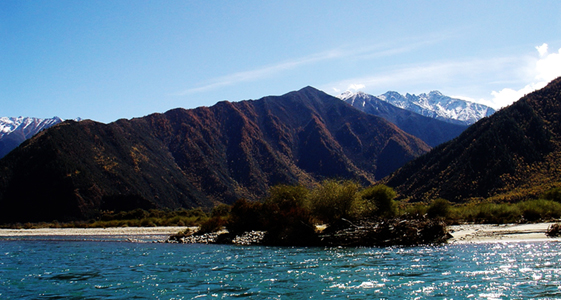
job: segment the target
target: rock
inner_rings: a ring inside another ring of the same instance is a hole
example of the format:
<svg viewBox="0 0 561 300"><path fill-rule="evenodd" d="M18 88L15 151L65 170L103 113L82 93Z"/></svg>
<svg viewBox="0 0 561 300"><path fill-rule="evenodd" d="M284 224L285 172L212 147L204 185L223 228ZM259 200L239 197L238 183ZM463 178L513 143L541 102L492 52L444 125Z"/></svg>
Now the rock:
<svg viewBox="0 0 561 300"><path fill-rule="evenodd" d="M270 232L260 231L248 231L237 235L224 230L215 233L175 235L170 237L166 242L173 243L227 244L244 245L298 246L413 246L445 243L451 237L444 222L427 219L395 219L374 221L368 220L362 220L354 222L342 219L336 223L328 227L319 234L315 233L303 226L289 231Z"/></svg>
<svg viewBox="0 0 561 300"><path fill-rule="evenodd" d="M322 243L328 246L413 246L444 243L450 236L447 231L446 223L427 219L416 220L392 219L375 222L363 220L355 224L347 221L348 226L341 228L342 224L338 223L336 228L330 229L330 226L324 230L320 236Z"/></svg>
<svg viewBox="0 0 561 300"><path fill-rule="evenodd" d="M549 237L557 237L561 236L561 223L555 223L551 225L550 225L546 232L546 235Z"/></svg>

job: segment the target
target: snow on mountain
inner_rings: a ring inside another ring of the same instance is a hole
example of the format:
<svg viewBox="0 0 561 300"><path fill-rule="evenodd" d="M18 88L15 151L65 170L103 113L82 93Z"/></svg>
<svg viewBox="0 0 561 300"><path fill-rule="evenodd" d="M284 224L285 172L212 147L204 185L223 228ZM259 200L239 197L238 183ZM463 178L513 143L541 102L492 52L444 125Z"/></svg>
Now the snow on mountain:
<svg viewBox="0 0 561 300"><path fill-rule="evenodd" d="M44 118L23 117L0 117L0 159L23 142L39 132L56 124L63 122L62 118L57 117L42 119ZM81 120L78 118L74 120Z"/></svg>
<svg viewBox="0 0 561 300"><path fill-rule="evenodd" d="M415 112L422 115L457 124L471 125L480 119L491 115L496 111L492 108L484 105L446 96L438 91L432 91L427 94L423 93L418 95L408 93L404 96L395 91L390 91L382 95L376 97L398 107Z"/></svg>
<svg viewBox="0 0 561 300"><path fill-rule="evenodd" d="M469 125L449 122L431 117L425 116L410 110L404 109L371 95L361 92L346 92L339 96L339 98L352 106L367 113L381 117L394 124L404 131L419 138L432 147L455 138L466 129Z"/></svg>
<svg viewBox="0 0 561 300"><path fill-rule="evenodd" d="M350 104L355 107L358 106L362 106L364 107L369 100L376 97L373 96L360 91L356 92L347 91L336 97Z"/></svg>
<svg viewBox="0 0 561 300"><path fill-rule="evenodd" d="M26 139L31 137L38 132L42 130L52 126L63 121L63 120L58 117L55 117L46 119L27 117L23 117L0 117L0 139L9 134L16 131L20 131Z"/></svg>

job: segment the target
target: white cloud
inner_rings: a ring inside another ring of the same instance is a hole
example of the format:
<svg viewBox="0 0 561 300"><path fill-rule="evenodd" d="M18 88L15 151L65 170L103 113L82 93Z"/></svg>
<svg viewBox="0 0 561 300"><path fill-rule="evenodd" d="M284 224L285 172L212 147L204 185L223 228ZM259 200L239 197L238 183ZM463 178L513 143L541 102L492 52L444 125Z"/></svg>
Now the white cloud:
<svg viewBox="0 0 561 300"><path fill-rule="evenodd" d="M549 54L546 47L546 51L543 55L539 49L541 55L543 58L537 61L536 66L536 73L537 71L536 79L541 80L548 82L560 76L561 76L561 48L557 53L553 53ZM546 46L547 48L547 44L543 44Z"/></svg>
<svg viewBox="0 0 561 300"><path fill-rule="evenodd" d="M540 57L518 56L496 57L481 59L472 59L449 61L432 62L412 65L396 66L392 69L388 69L372 76L352 78L328 84L321 88L325 90L333 90L356 89L357 82L360 82L362 90L367 86L369 91L383 92L394 89L402 93L416 91L411 89L420 88L425 89L426 85L436 90L448 86L457 91L452 92L458 95L465 94L469 96L454 96L458 98L487 105L497 109L507 106L518 100L525 95L543 87L552 80L561 76L561 49L557 52L549 53L548 44L535 47ZM490 88L486 90L486 85L501 86L505 87L497 90ZM475 90L479 91L479 96L468 95ZM411 90L398 90L406 86ZM458 82L462 83L463 87L456 87ZM519 88L512 88L517 84L523 87Z"/></svg>
<svg viewBox="0 0 561 300"><path fill-rule="evenodd" d="M534 83L527 85L523 89L516 90L509 88L505 88L499 91L492 91L491 94L494 98L488 104L493 107L497 108L501 108L509 105L523 97L525 95L532 92L545 86L546 85L545 81L540 83Z"/></svg>
<svg viewBox="0 0 561 300"><path fill-rule="evenodd" d="M494 97L490 100L490 104L494 107L499 108L507 106L518 100L525 95L543 87L548 83L561 75L561 49L559 49L558 53L548 53L548 45L545 43L536 47L536 48L541 58L536 61L534 68L529 71L533 81L522 88L517 90L510 88L504 88L499 91L492 91L491 94Z"/></svg>
<svg viewBox="0 0 561 300"><path fill-rule="evenodd" d="M545 43L540 46L537 46L536 49L537 49L539 53L542 57L547 54L548 50L548 44Z"/></svg>
<svg viewBox="0 0 561 300"><path fill-rule="evenodd" d="M364 84L350 84L347 89L347 90L351 90L358 91L366 87L365 86Z"/></svg>
<svg viewBox="0 0 561 300"><path fill-rule="evenodd" d="M354 88L358 87L357 82L360 82L360 89L368 87L368 91L377 90L381 92L405 86L412 86L421 87L431 86L436 89L442 86L453 85L459 81L463 82L476 79L477 82L481 82L482 78L490 73L496 74L499 73L504 74L521 64L518 57L501 57L503 58L481 59L470 59L462 61L448 61L399 66L394 66L391 70L381 71L377 74L372 76L352 78L327 84L321 89L328 90L341 90ZM400 89L399 92L416 92L410 90L406 91Z"/></svg>

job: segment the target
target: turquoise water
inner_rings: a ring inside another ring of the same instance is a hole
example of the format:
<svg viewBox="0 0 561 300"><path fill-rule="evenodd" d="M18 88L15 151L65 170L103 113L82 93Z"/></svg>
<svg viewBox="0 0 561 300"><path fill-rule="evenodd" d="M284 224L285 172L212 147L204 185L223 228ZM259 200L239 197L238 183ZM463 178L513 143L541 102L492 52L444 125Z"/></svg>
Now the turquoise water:
<svg viewBox="0 0 561 300"><path fill-rule="evenodd" d="M338 298L363 299L526 299L531 298L548 299L561 298L561 244L555 242L501 243L402 248L291 248L250 246L165 244L67 240L55 239L0 240L0 299L222 299L237 298L260 299L315 299Z"/></svg>

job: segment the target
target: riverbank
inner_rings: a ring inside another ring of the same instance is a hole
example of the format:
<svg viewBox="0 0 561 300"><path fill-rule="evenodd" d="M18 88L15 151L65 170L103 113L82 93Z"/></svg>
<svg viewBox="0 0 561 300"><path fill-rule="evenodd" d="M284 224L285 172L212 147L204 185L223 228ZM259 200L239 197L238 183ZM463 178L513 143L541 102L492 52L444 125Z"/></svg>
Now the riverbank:
<svg viewBox="0 0 561 300"><path fill-rule="evenodd" d="M552 223L537 223L533 224L511 224L501 225L479 224L454 225L447 227L452 238L447 241L451 244L499 242L534 241L546 240L555 241L561 241L561 238L551 238L546 236L546 231ZM117 228L50 228L28 229L0 229L0 238L6 238L29 237L69 236L92 237L92 236L121 237L125 240L144 240L148 238L154 238L161 237L163 241L168 237L179 232L185 231L188 227L119 227Z"/></svg>
<svg viewBox="0 0 561 300"><path fill-rule="evenodd" d="M184 231L189 227L169 226L171 227L122 227L100 228L48 228L26 229L0 229L0 239L12 240L17 239L46 239L50 240L54 239L71 240L112 241L137 242L161 242L167 240L169 236Z"/></svg>
<svg viewBox="0 0 561 300"><path fill-rule="evenodd" d="M125 235L135 236L152 235L166 235L175 234L180 231L184 231L188 227L116 227L114 228L49 228L27 229L0 229L0 237L34 236L102 236Z"/></svg>
<svg viewBox="0 0 561 300"><path fill-rule="evenodd" d="M535 223L533 224L506 224L502 225L480 224L453 225L448 227L449 232L453 237L447 241L451 244L472 243L499 242L535 241L547 240L552 241L561 241L561 238L551 238L546 235L546 231L553 223Z"/></svg>

